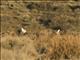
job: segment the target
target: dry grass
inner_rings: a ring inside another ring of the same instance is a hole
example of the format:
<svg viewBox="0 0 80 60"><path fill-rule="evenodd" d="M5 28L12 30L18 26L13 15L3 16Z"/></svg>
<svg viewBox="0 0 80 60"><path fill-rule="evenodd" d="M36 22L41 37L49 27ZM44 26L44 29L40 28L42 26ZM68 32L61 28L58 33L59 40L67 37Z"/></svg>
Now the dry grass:
<svg viewBox="0 0 80 60"><path fill-rule="evenodd" d="M75 5L80 7L80 2L69 2L73 0L69 0L68 2L38 2L25 2L19 1L21 2L13 1L14 2L6 1L2 1L0 5L1 9L1 15L0 13L1 19L1 31L0 35L1 41L0 40L1 46L1 60L80 60L80 17L80 8L77 8L77 7L74 9L70 7L74 7L76 6ZM18 30L18 26L20 28L22 26L27 30L27 34L25 35L20 35L18 36L16 32ZM60 35L57 35L56 32L59 29L61 29ZM45 0L47 1L49 0Z"/></svg>
<svg viewBox="0 0 80 60"><path fill-rule="evenodd" d="M1 40L1 60L27 60L25 59L29 60L33 60L34 58L35 55L36 57L36 51L35 50L33 41L28 37L27 36L23 37L21 37L13 36L15 37L11 36L5 36L7 37L2 37Z"/></svg>
<svg viewBox="0 0 80 60"><path fill-rule="evenodd" d="M44 34L41 35L40 33L39 37L35 37L33 36L36 36L32 34L30 37L27 35L23 36L19 36L15 35L14 36L8 35L1 38L1 60L27 60L25 59L30 60L39 60L37 59L46 60L58 60L56 59L60 60L65 59L71 60L69 59L75 60L79 60L80 58L80 34L76 35L69 34L61 35L55 35L52 33L51 35L48 31L47 33L47 30L44 30L40 32ZM34 40L32 39L32 35L34 38Z"/></svg>

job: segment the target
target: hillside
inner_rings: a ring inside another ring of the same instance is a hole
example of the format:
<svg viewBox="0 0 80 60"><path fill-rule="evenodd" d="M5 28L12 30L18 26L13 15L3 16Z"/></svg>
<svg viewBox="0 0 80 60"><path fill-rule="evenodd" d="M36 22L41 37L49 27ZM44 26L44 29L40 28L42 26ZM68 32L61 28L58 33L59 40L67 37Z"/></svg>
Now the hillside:
<svg viewBox="0 0 80 60"><path fill-rule="evenodd" d="M1 60L54 60L63 60L65 59L80 60L80 2L71 1L73 2L67 1L63 1L43 2L38 1L40 2L35 1L31 2L23 1L1 1L0 5L1 11L1 15L0 13L1 19L1 30L0 34L1 38ZM27 33L24 35L21 33L19 33L19 30L22 26L25 30L26 28ZM60 28L60 32L58 35L57 32Z"/></svg>

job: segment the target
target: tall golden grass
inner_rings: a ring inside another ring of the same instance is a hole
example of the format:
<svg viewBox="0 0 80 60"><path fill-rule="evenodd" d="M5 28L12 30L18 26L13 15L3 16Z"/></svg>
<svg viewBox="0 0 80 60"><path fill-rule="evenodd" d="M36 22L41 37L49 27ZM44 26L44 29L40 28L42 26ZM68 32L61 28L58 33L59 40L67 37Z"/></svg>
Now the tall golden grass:
<svg viewBox="0 0 80 60"><path fill-rule="evenodd" d="M40 32L44 34L35 37L33 36L35 35L28 36L30 35L21 36L13 35L15 36L9 35L7 35L3 37L1 37L1 60L36 60L40 59L45 60L62 60L66 59L71 60L69 59L75 60L79 60L80 58L80 34L68 34L60 35L56 35L52 33L52 34L49 33L45 30ZM32 37L34 37L34 38L33 40Z"/></svg>

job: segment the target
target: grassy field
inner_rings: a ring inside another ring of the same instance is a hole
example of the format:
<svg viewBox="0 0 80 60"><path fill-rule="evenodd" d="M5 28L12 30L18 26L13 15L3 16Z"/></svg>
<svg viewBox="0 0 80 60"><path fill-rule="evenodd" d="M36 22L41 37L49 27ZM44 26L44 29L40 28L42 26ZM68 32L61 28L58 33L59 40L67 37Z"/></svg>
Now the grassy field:
<svg viewBox="0 0 80 60"><path fill-rule="evenodd" d="M0 44L1 50L1 60L80 60L80 2L76 2L74 1L70 2L71 0L67 1L63 1L47 2L38 2L16 1L1 1L0 5L1 11L1 15L0 13L1 19L0 18L1 24L1 30L0 34L1 42L0 40L1 46ZM22 26L28 32L25 35L21 33L19 33L19 30ZM55 33L60 29L60 33L59 34Z"/></svg>

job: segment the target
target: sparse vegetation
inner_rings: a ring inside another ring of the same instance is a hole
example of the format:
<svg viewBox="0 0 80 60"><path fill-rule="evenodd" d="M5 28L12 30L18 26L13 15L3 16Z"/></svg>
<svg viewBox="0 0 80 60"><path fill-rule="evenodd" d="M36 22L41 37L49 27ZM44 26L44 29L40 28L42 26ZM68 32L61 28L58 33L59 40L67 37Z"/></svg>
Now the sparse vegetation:
<svg viewBox="0 0 80 60"><path fill-rule="evenodd" d="M66 60L64 59L73 60L80 60L80 2L69 2L70 0L67 2L63 2L65 1L59 2L55 1L53 2L35 2L17 1L11 1L13 2L7 1L1 1L0 7L1 9L1 15L0 13L1 19L1 30L0 34L1 38L1 56L1 60ZM20 28L22 27L26 29L26 35L20 34ZM56 34L56 32L59 28L61 30L60 35Z"/></svg>

